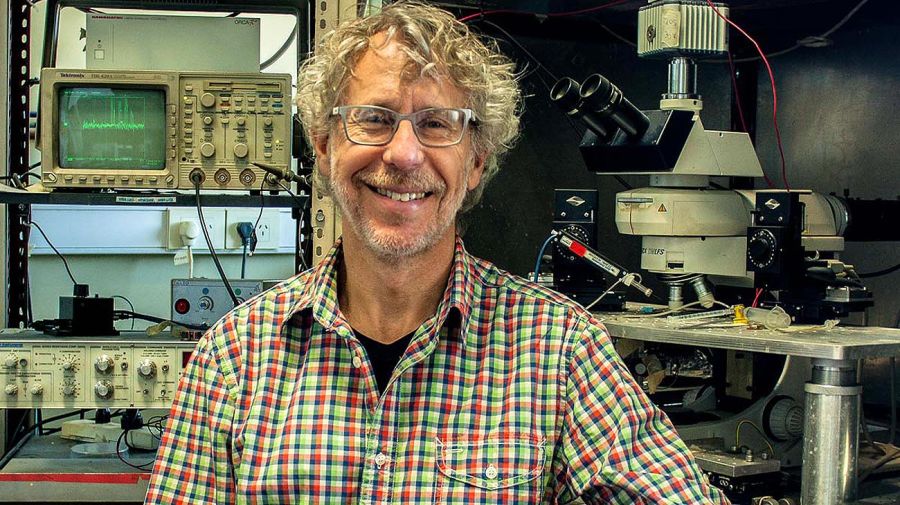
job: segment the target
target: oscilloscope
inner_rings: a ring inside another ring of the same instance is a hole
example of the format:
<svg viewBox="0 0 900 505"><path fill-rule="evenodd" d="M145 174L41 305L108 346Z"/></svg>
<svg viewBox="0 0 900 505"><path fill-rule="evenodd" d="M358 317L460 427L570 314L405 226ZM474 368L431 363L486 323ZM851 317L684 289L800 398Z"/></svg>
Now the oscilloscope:
<svg viewBox="0 0 900 505"><path fill-rule="evenodd" d="M171 189L195 189L191 178L201 180L201 189L245 190L278 189L277 183L270 184L263 171L251 164L258 161L284 170L289 169L291 129L291 77L287 74L232 73L224 74L207 72L96 70L46 68L41 71L40 146L42 153L42 183L47 188Z"/></svg>

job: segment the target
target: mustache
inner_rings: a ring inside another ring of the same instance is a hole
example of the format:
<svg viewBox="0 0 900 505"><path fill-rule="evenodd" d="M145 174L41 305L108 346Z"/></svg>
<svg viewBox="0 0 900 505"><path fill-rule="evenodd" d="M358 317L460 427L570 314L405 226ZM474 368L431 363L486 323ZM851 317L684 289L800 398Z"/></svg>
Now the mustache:
<svg viewBox="0 0 900 505"><path fill-rule="evenodd" d="M446 189L446 184L442 180L431 173L423 170L405 171L395 170L383 167L369 171L360 172L354 177L363 183L371 186L382 187L390 186L397 187L403 187L415 192L433 192L441 195Z"/></svg>

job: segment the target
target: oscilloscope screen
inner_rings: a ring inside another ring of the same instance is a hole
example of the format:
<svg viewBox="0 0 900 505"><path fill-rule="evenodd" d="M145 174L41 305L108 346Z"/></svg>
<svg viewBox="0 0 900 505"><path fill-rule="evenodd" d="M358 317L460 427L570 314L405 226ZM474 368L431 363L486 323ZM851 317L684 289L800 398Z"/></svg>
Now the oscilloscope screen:
<svg viewBox="0 0 900 505"><path fill-rule="evenodd" d="M134 169L164 169L166 162L166 99L164 90L104 87L65 87L58 90L58 163L61 168Z"/></svg>

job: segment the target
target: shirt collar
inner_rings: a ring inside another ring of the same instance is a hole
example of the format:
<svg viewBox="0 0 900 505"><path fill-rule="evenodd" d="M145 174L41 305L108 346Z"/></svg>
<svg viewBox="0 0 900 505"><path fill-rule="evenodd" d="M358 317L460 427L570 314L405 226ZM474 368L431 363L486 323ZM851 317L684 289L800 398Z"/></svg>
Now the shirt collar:
<svg viewBox="0 0 900 505"><path fill-rule="evenodd" d="M324 259L311 270L297 276L285 283L285 294L289 297L286 304L288 308L279 322L281 326L296 313L311 309L314 319L326 329L335 330L341 325L338 315L338 297L337 282L338 266L342 258L342 243L339 238ZM466 251L461 237L456 236L454 255L445 291L436 313L436 322L440 325L449 325L453 331L449 334L458 334L463 340L468 333L465 327L471 313L472 302L474 295L474 281L473 277L477 275L475 259Z"/></svg>

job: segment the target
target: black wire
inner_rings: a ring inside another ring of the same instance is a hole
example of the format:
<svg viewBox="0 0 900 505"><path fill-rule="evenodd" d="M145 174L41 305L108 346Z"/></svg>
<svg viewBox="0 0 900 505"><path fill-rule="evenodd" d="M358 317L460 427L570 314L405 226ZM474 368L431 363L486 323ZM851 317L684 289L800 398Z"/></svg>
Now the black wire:
<svg viewBox="0 0 900 505"><path fill-rule="evenodd" d="M74 411L50 417L46 419L42 418L42 409L36 409L38 413L37 416L38 421L26 429L25 432L30 432L38 428L40 436L47 433L42 431L44 426L49 423L64 419L78 415L82 415L92 409L81 409Z"/></svg>
<svg viewBox="0 0 900 505"><path fill-rule="evenodd" d="M120 310L114 310L113 314L114 320L129 319L139 319L157 323L172 322L170 319L144 314ZM202 326L190 325L183 323L174 323L183 327L194 330L205 330L209 328Z"/></svg>
<svg viewBox="0 0 900 505"><path fill-rule="evenodd" d="M273 64L284 54L296 37L298 33L299 22L295 22L293 29L285 41L273 55L265 61L260 63L260 70L264 70Z"/></svg>
<svg viewBox="0 0 900 505"><path fill-rule="evenodd" d="M219 273L225 287L235 307L239 305L239 302L228 279L223 269L209 235L202 210L200 191L200 187L199 183L195 183L196 205L202 231L215 265Z"/></svg>
<svg viewBox="0 0 900 505"><path fill-rule="evenodd" d="M494 28L495 29L500 32L523 52L536 64L537 68L545 71L555 82L559 79L536 58L520 43L513 36L500 26L484 18L477 18L472 21L476 20Z"/></svg>
<svg viewBox="0 0 900 505"><path fill-rule="evenodd" d="M296 202L300 203L302 208L303 201L287 186L283 184L280 179L276 181L278 186L288 193ZM305 270L309 267L308 266L305 261L304 254L301 253L300 258L302 268ZM301 218L301 224L302 222L302 216Z"/></svg>
<svg viewBox="0 0 900 505"><path fill-rule="evenodd" d="M246 272L247 253L248 245L246 241L243 245L242 259L241 264L241 271L240 278L245 280Z"/></svg>
<svg viewBox="0 0 900 505"><path fill-rule="evenodd" d="M34 226L40 233L51 248L59 257L62 261L69 276L74 285L78 284L74 277L65 257L61 254L59 250L54 246L40 226L32 220L25 224L28 226Z"/></svg>
<svg viewBox="0 0 900 505"><path fill-rule="evenodd" d="M120 451L119 451L122 441L127 433L132 430L123 430L116 442L115 451L117 456L121 462L133 468L149 473L153 470L145 468L152 465L155 463L155 459L143 464L133 464L125 460ZM130 446L126 440L126 447Z"/></svg>
<svg viewBox="0 0 900 505"><path fill-rule="evenodd" d="M860 278L871 278L883 276L894 272L900 269L900 263L891 267L881 270L873 272L863 273L859 273L858 276Z"/></svg>
<svg viewBox="0 0 900 505"><path fill-rule="evenodd" d="M135 313L135 309L133 303L127 298L121 295L113 295L112 298L119 298L125 301L129 306L132 313ZM132 321L131 330L134 330L135 322L136 318L132 318Z"/></svg>
<svg viewBox="0 0 900 505"><path fill-rule="evenodd" d="M630 184L625 181L623 177L619 175L614 175L614 178L624 187L628 190L630 190L634 188Z"/></svg>

